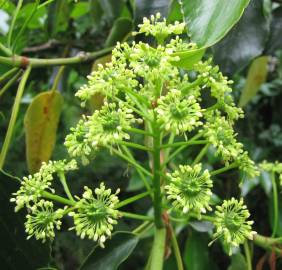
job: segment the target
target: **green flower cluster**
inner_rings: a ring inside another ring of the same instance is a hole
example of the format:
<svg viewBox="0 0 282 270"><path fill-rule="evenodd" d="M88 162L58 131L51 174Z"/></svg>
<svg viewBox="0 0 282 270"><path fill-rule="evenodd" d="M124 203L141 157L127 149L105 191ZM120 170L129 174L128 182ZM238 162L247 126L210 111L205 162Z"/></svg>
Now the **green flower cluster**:
<svg viewBox="0 0 282 270"><path fill-rule="evenodd" d="M191 211L195 213L200 217L201 213L205 213L206 209L211 210L209 203L212 194L211 190L213 183L211 179L208 170L202 171L202 164L197 164L192 167L185 165L180 165L178 170L176 170L172 173L167 174L169 181L168 185L165 186L166 191L168 200L171 200L173 205L175 209L180 209L184 213Z"/></svg>
<svg viewBox="0 0 282 270"><path fill-rule="evenodd" d="M199 73L197 78L204 89L205 88L210 89L211 95L213 97L217 100L216 107L221 110L228 115L230 121L236 120L243 117L243 112L241 108L236 107L236 106L231 95L232 90L229 85L234 82L230 80L221 73L218 66L211 66L212 59L208 59L210 60L204 62L200 61L200 62L194 65L194 69Z"/></svg>
<svg viewBox="0 0 282 270"><path fill-rule="evenodd" d="M15 211L19 210L25 206L30 207L40 199L43 191L49 191L53 193L56 191L51 187L53 179L53 174L67 171L76 170L77 166L75 159L68 162L65 160L60 161L50 161L47 163L43 162L41 167L39 171L33 175L29 175L28 177L23 177L20 188L17 192L12 194L14 197L10 199L10 201L16 203Z"/></svg>
<svg viewBox="0 0 282 270"><path fill-rule="evenodd" d="M227 166L231 162L236 162L241 170L245 173L250 177L253 178L259 175L259 171L254 162L248 157L248 152L243 150L243 144L238 142L236 138L237 135L234 131L233 124L229 121L217 111L213 113L206 114L207 121L204 126L203 133L204 135L210 143L210 144L214 146L216 150L216 154L220 156Z"/></svg>
<svg viewBox="0 0 282 270"><path fill-rule="evenodd" d="M169 148L163 151L165 161L170 158L170 147L186 146L187 139L193 136L206 139L196 142L200 144L204 143L215 146L216 152L223 160L227 167L231 162L252 177L258 175L258 170L241 143L237 141L233 123L244 115L242 110L236 107L231 94L230 81L220 72L218 67L212 65L211 60L197 62L188 74L176 66L180 59L178 51L194 51L198 47L193 43L186 42L177 36L167 41L168 36L182 34L185 29L185 23L167 24L165 20L160 21L160 13L149 19L145 18L139 26L139 34L151 35L158 41L156 48L142 42L122 43L118 43L112 52L112 62L104 65L99 65L97 70L88 76L88 82L77 91L76 95L84 106L93 95L99 94L104 97L104 105L89 116L84 114L82 118L66 137L65 144L71 157L80 158L84 165L102 146L135 165L138 164L141 176L144 171L150 176L152 174L142 167L126 147L134 147L140 150L151 151L154 155L154 163L161 169L153 171L155 182L161 182L160 175L162 168L162 160L157 160L161 155L162 148ZM11 200L16 203L16 211L25 206L29 212L25 225L28 238L33 236L43 241L54 238L55 229L60 229L62 217L67 214L73 218L74 224L72 228L78 236L96 241L103 247L106 239L110 237L114 226L121 215L117 209L119 189L114 194L102 184L93 191L86 186L81 198L77 196L73 197L68 189L64 176L65 172L77 169L76 161L64 161L44 163L39 172L24 178L19 189ZM167 181L164 187L167 199L175 209L183 214L191 213L200 218L202 214L211 209L210 204L213 184L210 172L199 163L195 165L180 165L178 169L167 174ZM232 248L244 242L246 238L252 239L254 233L251 229L252 222L247 220L250 215L242 200L238 201L233 198L217 207L215 222L216 230L214 238L222 237L230 252ZM59 176L68 198L60 198L69 206L55 210L52 202L45 200L54 197L52 185L54 172ZM149 137L153 143L150 147L128 142L133 132ZM282 173L281 165L276 164L275 168L265 164L260 166L278 173ZM202 98L209 94L215 102L208 108ZM177 135L177 140L185 138L185 140L174 142Z"/></svg>
<svg viewBox="0 0 282 270"><path fill-rule="evenodd" d="M76 211L69 212L69 215L73 217L75 227L70 229L75 229L77 234L83 239L86 237L93 240L98 242L101 247L104 247L104 243L106 240L106 238L111 236L111 232L113 229L113 225L117 223L116 219L120 217L118 210L114 210L116 206L119 201L117 196L115 196L119 193L119 189L112 195L110 189L106 189L104 183L100 183L100 188L95 188L95 197L93 194L92 190L87 187L84 187L85 190L83 194L81 199L76 203Z"/></svg>
<svg viewBox="0 0 282 270"><path fill-rule="evenodd" d="M156 38L159 44L163 43L166 38L172 34L179 35L177 34L182 34L185 28L185 23L180 23L177 21L173 24L167 24L165 17L162 21L160 21L161 15L162 14L158 13L155 16L153 15L150 16L150 19L146 18L143 18L143 23L138 25L139 29L139 31L134 33L135 35L138 34L144 33L146 36L150 35Z"/></svg>
<svg viewBox="0 0 282 270"><path fill-rule="evenodd" d="M43 244L47 239L53 240L55 236L54 229L60 230L61 226L61 220L59 220L63 217L64 209L59 209L54 211L52 202L43 200L41 200L30 208L30 213L26 217L27 221L25 223L26 232L28 235L27 240L34 236L38 240L42 240Z"/></svg>
<svg viewBox="0 0 282 270"><path fill-rule="evenodd" d="M119 189L115 194L111 194L111 189L106 189L103 183L100 184L100 188L96 188L94 198L92 190L86 187L81 199L75 195L76 200L72 199L69 201L69 205L64 207L63 209L59 208L55 210L53 202L47 200L53 197L54 189L51 187L53 179L53 174L56 173L60 176L66 172L77 169L77 163L73 160L66 162L66 160L61 160L57 161L51 161L44 163L38 172L28 177L24 177L19 190L12 195L16 196L10 199L17 204L14 210L18 211L22 207L26 206L28 213L26 216L25 228L28 235L27 239L33 237L44 242L49 239L52 240L55 236L55 229L59 230L61 227L61 220L64 215L68 214L73 217L75 227L71 228L76 230L77 235L81 235L81 238L87 237L96 241L103 247L106 237L110 237L113 225L117 223L116 219L120 216L115 207L119 200L117 196ZM46 191L51 191L51 194ZM64 201L68 201L66 198Z"/></svg>
<svg viewBox="0 0 282 270"><path fill-rule="evenodd" d="M105 102L101 109L95 111L93 115L86 117L84 116L83 120L80 120L76 128L71 129L72 133L66 136L65 145L68 149L69 154L73 157L80 156L84 164L88 164L88 156L94 151L98 150L98 147L107 146L111 147L121 141L131 139L128 130L134 123L142 123L142 119L134 117L132 109L128 108L123 102L115 103L109 103Z"/></svg>
<svg viewBox="0 0 282 270"><path fill-rule="evenodd" d="M229 199L231 200L225 200L221 206L216 206L217 210L215 212L216 217L214 223L216 227L216 231L214 235L214 239L222 238L224 243L227 247L229 251L229 255L233 254L232 253L232 248L236 247L243 243L248 239L252 240L256 232L252 231L253 221L246 221L250 216L250 214L242 199L239 201L234 198Z"/></svg>

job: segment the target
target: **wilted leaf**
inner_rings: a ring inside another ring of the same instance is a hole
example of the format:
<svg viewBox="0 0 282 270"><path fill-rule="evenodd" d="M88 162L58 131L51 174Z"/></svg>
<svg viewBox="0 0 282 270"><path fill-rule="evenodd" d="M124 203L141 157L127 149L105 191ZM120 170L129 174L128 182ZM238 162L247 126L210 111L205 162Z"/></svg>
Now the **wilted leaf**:
<svg viewBox="0 0 282 270"><path fill-rule="evenodd" d="M254 97L262 84L266 81L268 69L267 70L268 58L267 56L262 56L257 58L252 62L252 63L248 71L248 73L246 83L241 95L239 103L239 106L243 107L244 106Z"/></svg>
<svg viewBox="0 0 282 270"><path fill-rule="evenodd" d="M117 269L119 265L127 259L133 251L137 244L139 240L134 234L125 232L120 232L114 234L112 238L107 241L105 250L97 246L94 249L88 256L80 268L80 270L113 270Z"/></svg>
<svg viewBox="0 0 282 270"><path fill-rule="evenodd" d="M180 2L185 22L186 22L188 33L191 37L192 41L198 44L199 47L208 47L214 44L224 37L230 30L238 21L242 15L250 0L230 0L226 1L218 0L200 0L196 1L184 0L179 0Z"/></svg>
<svg viewBox="0 0 282 270"><path fill-rule="evenodd" d="M31 174L35 172L40 168L42 161L48 161L50 158L55 144L57 128L60 115L62 109L63 99L60 93L56 91L48 91L38 95L34 98L32 102L29 106L26 113L24 121L26 136L26 151L28 167Z"/></svg>

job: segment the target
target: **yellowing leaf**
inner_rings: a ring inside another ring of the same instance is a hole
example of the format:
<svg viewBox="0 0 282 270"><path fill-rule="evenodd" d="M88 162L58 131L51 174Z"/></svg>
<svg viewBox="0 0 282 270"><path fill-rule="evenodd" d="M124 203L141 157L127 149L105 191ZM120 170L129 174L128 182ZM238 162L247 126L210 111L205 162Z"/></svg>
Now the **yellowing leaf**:
<svg viewBox="0 0 282 270"><path fill-rule="evenodd" d="M47 161L50 159L56 140L56 135L59 119L61 113L63 102L63 98L59 92L55 91L47 91L36 96L31 103L28 108L25 117L24 122L26 137L26 154L29 172L32 173L38 171L43 161Z"/></svg>
<svg viewBox="0 0 282 270"><path fill-rule="evenodd" d="M262 84L266 81L268 69L267 71L268 57L269 56L262 56L257 58L252 62L252 63L248 71L246 83L241 95L239 103L239 106L242 107L246 105L256 94Z"/></svg>

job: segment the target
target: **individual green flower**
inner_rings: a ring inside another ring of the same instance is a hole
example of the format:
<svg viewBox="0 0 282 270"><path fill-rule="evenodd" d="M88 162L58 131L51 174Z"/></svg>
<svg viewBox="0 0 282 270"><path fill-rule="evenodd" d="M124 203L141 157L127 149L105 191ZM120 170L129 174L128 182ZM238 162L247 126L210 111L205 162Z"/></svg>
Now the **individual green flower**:
<svg viewBox="0 0 282 270"><path fill-rule="evenodd" d="M163 125L165 130L173 132L177 134L185 133L187 131L191 131L203 123L199 120L202 116L202 110L196 99L193 95L187 97L182 95L181 91L175 89L171 89L165 96L160 97L157 103L157 107L154 109L157 113L158 122Z"/></svg>
<svg viewBox="0 0 282 270"><path fill-rule="evenodd" d="M32 204L36 203L41 196L43 191L49 191L53 193L55 192L51 186L53 178L53 174L56 173L68 171L77 169L77 163L73 160L69 162L65 160L61 160L59 161L50 161L47 163L43 162L39 172L36 173L27 177L23 177L20 188L17 192L12 194L14 197L9 200L16 203L15 211L19 211L22 207L26 206L30 207L32 202Z"/></svg>
<svg viewBox="0 0 282 270"><path fill-rule="evenodd" d="M232 126L230 122L225 119L225 117L221 116L217 113L217 114L211 116L211 117L207 116L207 122L204 127L204 135L207 139L216 149L216 154L221 156L225 162L227 164L237 158L243 151L243 145L236 140L236 135Z"/></svg>
<svg viewBox="0 0 282 270"><path fill-rule="evenodd" d="M100 146L110 146L120 141L124 140L128 140L130 137L127 131L133 123L140 122L140 119L136 119L133 114L133 111L125 106L123 103L115 104L117 103L108 103L106 102L100 110L95 111L93 115L89 117L86 123L87 128L88 132L85 136L88 142L90 142L93 147Z"/></svg>
<svg viewBox="0 0 282 270"><path fill-rule="evenodd" d="M173 24L167 24L165 17L162 22L161 20L160 22L161 14L159 13L158 12L155 16L151 14L150 19L149 19L145 17L143 19L143 23L138 25L139 29L139 31L134 33L135 34L141 33L145 33L146 37L148 35L154 36L157 40L158 42L162 43L169 35L174 34L178 35L183 33L185 28L185 23L180 23L177 21Z"/></svg>
<svg viewBox="0 0 282 270"><path fill-rule="evenodd" d="M113 225L117 223L117 218L119 218L119 211L114 209L119 201L117 196L115 196L119 193L119 189L112 195L110 189L106 189L104 183L101 183L99 188L96 188L94 194L92 190L87 187L84 187L85 190L83 194L81 199L76 203L76 211L70 212L69 215L73 217L75 226L70 229L75 229L77 234L83 239L86 237L92 240L97 241L101 247L104 247L104 243L106 238L111 236L111 232L113 229Z"/></svg>
<svg viewBox="0 0 282 270"><path fill-rule="evenodd" d="M138 85L137 79L136 81L135 76L131 70L127 68L125 63L115 63L115 60L110 63L106 63L106 65L98 65L98 70L92 72L88 77L88 83L84 85L79 89L75 95L82 100L82 106L84 106L86 101L90 99L93 95L98 93L103 95L107 97L113 97L117 95L121 91L125 89L132 89Z"/></svg>
<svg viewBox="0 0 282 270"><path fill-rule="evenodd" d="M30 213L26 217L27 219L25 223L25 230L28 235L27 240L34 236L38 240L42 240L43 244L47 239L53 240L55 236L54 228L55 229L59 230L61 226L61 222L60 219L62 218L64 210L63 209L59 209L55 211L53 209L53 203L48 201L41 200L38 202L29 209Z"/></svg>
<svg viewBox="0 0 282 270"><path fill-rule="evenodd" d="M244 204L242 199L239 201L234 198L229 199L231 200L225 200L221 206L216 206L217 210L215 212L215 219L214 224L216 228L216 231L213 236L215 239L223 237L222 238L229 250L229 255L233 254L232 253L232 248L244 243L246 239L253 240L253 236L257 233L252 231L252 227L253 221L246 221L251 216L247 208Z"/></svg>
<svg viewBox="0 0 282 270"><path fill-rule="evenodd" d="M85 116L78 123L76 127L71 128L71 133L67 135L65 139L65 143L64 143L67 148L69 155L73 157L80 157L82 160L83 164L87 164L88 160L87 156L89 156L92 150L91 144L90 143L86 137L86 135L88 132L88 127L84 124L87 120Z"/></svg>
<svg viewBox="0 0 282 270"><path fill-rule="evenodd" d="M211 210L209 203L212 194L211 189L213 185L209 172L206 170L202 171L202 164L197 164L191 167L187 165L180 165L179 169L170 174L167 174L169 182L165 187L168 199L172 201L172 205L177 209L181 210L183 213L187 213L189 211L196 212L200 218L201 213L205 213L206 209Z"/></svg>

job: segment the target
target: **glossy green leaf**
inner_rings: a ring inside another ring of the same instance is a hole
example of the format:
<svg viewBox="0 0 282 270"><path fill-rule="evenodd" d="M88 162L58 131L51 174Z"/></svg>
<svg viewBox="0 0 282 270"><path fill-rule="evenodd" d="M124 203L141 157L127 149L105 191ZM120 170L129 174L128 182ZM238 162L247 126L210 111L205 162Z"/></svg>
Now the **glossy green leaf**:
<svg viewBox="0 0 282 270"><path fill-rule="evenodd" d="M116 45L116 42L121 41L123 41L133 29L133 21L127 18L120 18L115 21L113 26L110 32L106 41L105 46L112 46Z"/></svg>
<svg viewBox="0 0 282 270"><path fill-rule="evenodd" d="M268 61L268 56L263 56L256 58L252 63L248 71L248 73L244 89L243 90L240 97L239 106L243 107L244 106L256 95L261 85L266 81L268 69L267 67Z"/></svg>
<svg viewBox="0 0 282 270"><path fill-rule="evenodd" d="M263 52L265 48L265 44L269 33L269 16L264 15L263 9L263 0L252 0L240 20L226 36L223 40L216 44L213 48L215 63L219 65L223 73L228 74L232 74L241 70L247 66L254 58L260 56Z"/></svg>
<svg viewBox="0 0 282 270"><path fill-rule="evenodd" d="M182 13L183 11L184 21L186 22L188 33L191 37L192 41L198 44L199 47L208 47L216 43L223 38L238 21L242 15L249 2L249 0L203 0L194 1L188 0L179 0L181 5Z"/></svg>
<svg viewBox="0 0 282 270"><path fill-rule="evenodd" d="M232 255L231 259L231 263L229 267L228 266L228 270L245 270L247 269L247 265L245 259L245 258L241 253L237 253L233 255Z"/></svg>
<svg viewBox="0 0 282 270"><path fill-rule="evenodd" d="M47 92L41 93L34 98L32 102L29 106L26 113L25 117L24 122L26 137L26 151L28 167L31 174L35 172L40 168L42 162L50 159L56 140L56 135L58 124L59 119L61 112L63 103L63 99L60 93L56 91L55 92L49 91Z"/></svg>
<svg viewBox="0 0 282 270"><path fill-rule="evenodd" d="M134 234L125 232L114 233L111 240L110 238L106 243L106 247L107 248L103 249L97 246L90 253L80 268L80 270L105 270L105 269L109 270L113 270L117 269L119 265L127 259L133 251L137 244L139 240Z"/></svg>
<svg viewBox="0 0 282 270"><path fill-rule="evenodd" d="M212 261L210 260L209 253L208 242L209 244L208 235L206 234L201 233L193 231L192 230L192 234L188 236L185 246L183 258L184 263L187 269L191 270L216 269L216 267Z"/></svg>
<svg viewBox="0 0 282 270"><path fill-rule="evenodd" d="M203 49L195 49L197 50L181 51L177 52L173 54L173 56L177 56L181 59L178 61L173 62L173 65L186 69L192 69L194 64L201 60L202 56L203 57L205 50Z"/></svg>

